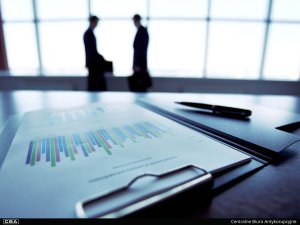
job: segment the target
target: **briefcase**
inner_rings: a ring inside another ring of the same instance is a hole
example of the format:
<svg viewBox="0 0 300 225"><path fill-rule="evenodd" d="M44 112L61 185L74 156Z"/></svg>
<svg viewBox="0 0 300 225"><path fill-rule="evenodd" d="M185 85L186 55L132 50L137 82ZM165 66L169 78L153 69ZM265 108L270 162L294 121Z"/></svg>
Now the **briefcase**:
<svg viewBox="0 0 300 225"><path fill-rule="evenodd" d="M148 88L152 87L152 81L150 76L148 72L135 72L133 75L128 77L128 80L129 90L135 92L143 92L147 91Z"/></svg>
<svg viewBox="0 0 300 225"><path fill-rule="evenodd" d="M113 72L113 62L111 61L104 60L103 64L104 70L104 72Z"/></svg>

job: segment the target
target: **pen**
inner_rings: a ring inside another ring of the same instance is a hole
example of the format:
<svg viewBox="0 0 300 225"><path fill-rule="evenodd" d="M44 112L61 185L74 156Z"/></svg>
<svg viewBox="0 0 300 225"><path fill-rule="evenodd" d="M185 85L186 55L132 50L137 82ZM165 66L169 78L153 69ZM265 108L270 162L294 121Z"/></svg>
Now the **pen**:
<svg viewBox="0 0 300 225"><path fill-rule="evenodd" d="M209 110L214 114L218 114L226 116L236 117L245 118L250 116L251 115L251 111L247 109L236 108L232 107L223 106L206 104L202 103L188 102L175 102L175 103L195 108Z"/></svg>

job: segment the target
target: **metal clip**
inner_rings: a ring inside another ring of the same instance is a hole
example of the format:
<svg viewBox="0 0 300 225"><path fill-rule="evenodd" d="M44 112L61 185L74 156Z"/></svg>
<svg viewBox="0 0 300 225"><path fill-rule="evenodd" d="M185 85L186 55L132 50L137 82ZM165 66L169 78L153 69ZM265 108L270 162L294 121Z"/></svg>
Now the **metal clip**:
<svg viewBox="0 0 300 225"><path fill-rule="evenodd" d="M99 196L95 196L78 202L76 205L76 213L79 218L118 218L154 204L201 184L212 181L212 175L203 169L193 165L190 165L171 170L161 174L145 173L134 178L127 185ZM147 183L141 181L147 178Z"/></svg>

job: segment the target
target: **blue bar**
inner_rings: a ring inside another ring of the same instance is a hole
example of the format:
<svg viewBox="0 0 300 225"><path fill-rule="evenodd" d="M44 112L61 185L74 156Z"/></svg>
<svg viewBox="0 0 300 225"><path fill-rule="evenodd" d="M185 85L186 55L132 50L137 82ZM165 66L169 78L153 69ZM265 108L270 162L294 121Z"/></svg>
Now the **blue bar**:
<svg viewBox="0 0 300 225"><path fill-rule="evenodd" d="M47 162L50 161L50 142L49 144L50 141L48 137L46 140L46 160Z"/></svg>
<svg viewBox="0 0 300 225"><path fill-rule="evenodd" d="M77 138L79 145L82 146L83 144L83 143L79 135L80 134L75 134Z"/></svg>
<svg viewBox="0 0 300 225"><path fill-rule="evenodd" d="M85 145L82 145L80 146L82 150L85 157L89 156L88 155L88 153L85 147L83 146Z"/></svg>
<svg viewBox="0 0 300 225"><path fill-rule="evenodd" d="M149 129L144 127L143 125L139 124L139 126L149 133L156 137L159 137Z"/></svg>
<svg viewBox="0 0 300 225"><path fill-rule="evenodd" d="M109 138L106 134L103 129L101 130L100 128L99 131L106 140L109 140Z"/></svg>
<svg viewBox="0 0 300 225"><path fill-rule="evenodd" d="M64 149L62 141L62 136L60 136L58 137L59 151L62 152L63 152Z"/></svg>
<svg viewBox="0 0 300 225"><path fill-rule="evenodd" d="M74 134L72 134L74 141L76 145L76 146L80 146L79 141L78 143L77 136Z"/></svg>
<svg viewBox="0 0 300 225"><path fill-rule="evenodd" d="M136 124L136 125L145 135L146 136L150 138L152 137L147 134L149 132L139 124Z"/></svg>
<svg viewBox="0 0 300 225"><path fill-rule="evenodd" d="M90 132L88 132L86 133L93 145L97 145L97 144L94 139L91 135Z"/></svg>
<svg viewBox="0 0 300 225"><path fill-rule="evenodd" d="M26 160L26 164L29 164L30 162L31 157L33 148L33 141L30 141L28 152L28 154Z"/></svg>
<svg viewBox="0 0 300 225"><path fill-rule="evenodd" d="M80 134L76 134L78 140L80 144L80 146L82 150L85 157L89 156L88 155L88 152L84 145L84 144L81 139L79 135Z"/></svg>
<svg viewBox="0 0 300 225"><path fill-rule="evenodd" d="M42 139L42 153L45 153L46 147L46 140L44 139Z"/></svg>
<svg viewBox="0 0 300 225"><path fill-rule="evenodd" d="M118 132L126 139L129 138L125 135L124 134L121 130L117 128Z"/></svg>
<svg viewBox="0 0 300 225"><path fill-rule="evenodd" d="M127 137L118 129L116 128L112 128L118 135L120 137L124 140L126 140Z"/></svg>
<svg viewBox="0 0 300 225"><path fill-rule="evenodd" d="M127 126L124 127L133 135L136 135L141 136L139 134L134 131L131 127Z"/></svg>
<svg viewBox="0 0 300 225"><path fill-rule="evenodd" d="M68 157L69 157L69 154L66 142L65 137L62 137L62 140L64 148L65 156Z"/></svg>
<svg viewBox="0 0 300 225"><path fill-rule="evenodd" d="M149 130L145 129L141 124L136 124L139 128L145 132L146 134L149 133Z"/></svg>
<svg viewBox="0 0 300 225"><path fill-rule="evenodd" d="M112 129L117 136L123 141L127 139L124 139L122 135L120 134L119 133L117 129L116 128L112 128Z"/></svg>
<svg viewBox="0 0 300 225"><path fill-rule="evenodd" d="M99 147L103 146L100 144L100 143L97 139L92 132L89 132Z"/></svg>
<svg viewBox="0 0 300 225"><path fill-rule="evenodd" d="M145 124L146 129L147 129L152 132L154 136L158 137L161 136L161 132L158 130L150 126L146 126Z"/></svg>
<svg viewBox="0 0 300 225"><path fill-rule="evenodd" d="M167 132L163 130L158 127L157 127L154 125L148 122L146 122L146 124L154 128L155 129L164 133L168 133Z"/></svg>
<svg viewBox="0 0 300 225"><path fill-rule="evenodd" d="M110 137L110 136L104 129L103 131L104 133L108 138L110 140L116 145L118 144Z"/></svg>
<svg viewBox="0 0 300 225"><path fill-rule="evenodd" d="M144 135L142 135L137 132L132 128L130 126L126 126L129 127L127 128L133 131L131 132L133 132L137 135L141 137L142 136Z"/></svg>

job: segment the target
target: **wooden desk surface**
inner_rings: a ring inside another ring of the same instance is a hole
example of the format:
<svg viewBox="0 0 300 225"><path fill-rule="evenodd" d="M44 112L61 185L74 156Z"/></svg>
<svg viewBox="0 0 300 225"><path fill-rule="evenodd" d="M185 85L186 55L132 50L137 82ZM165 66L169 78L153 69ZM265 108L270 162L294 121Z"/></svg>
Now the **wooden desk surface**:
<svg viewBox="0 0 300 225"><path fill-rule="evenodd" d="M277 165L270 165L222 192L213 198L210 204L203 209L192 213L188 216L192 217L211 218L300 218L300 153L296 152L294 156ZM131 102L140 96L132 93L120 92L90 93L86 92L56 91L49 91L45 92L37 91L15 91L13 92L0 92L0 131L2 129L10 115L21 114L28 111L46 108L60 108L78 106L94 102L113 102L124 101ZM173 98L183 100L188 100L209 101L214 104L230 105L245 104L256 104L287 111L300 113L300 97L294 96L241 95L225 94L190 94L148 93L152 97L162 99L166 99ZM184 207L195 207L192 205L188 205Z"/></svg>

